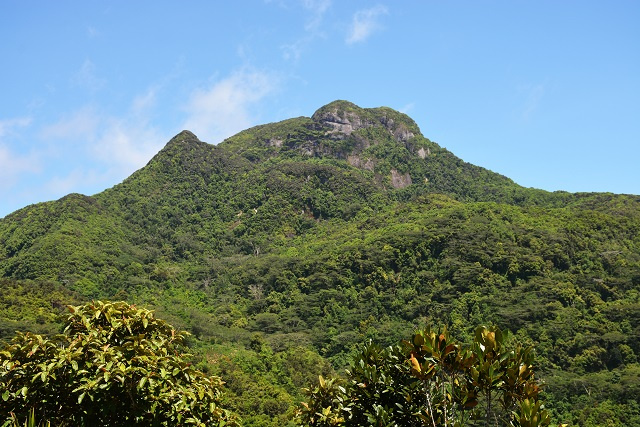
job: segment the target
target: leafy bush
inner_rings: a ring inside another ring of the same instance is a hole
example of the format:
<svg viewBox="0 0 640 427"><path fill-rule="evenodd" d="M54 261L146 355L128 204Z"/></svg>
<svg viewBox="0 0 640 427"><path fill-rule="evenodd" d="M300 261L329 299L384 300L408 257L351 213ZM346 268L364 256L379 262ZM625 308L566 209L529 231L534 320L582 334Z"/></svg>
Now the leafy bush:
<svg viewBox="0 0 640 427"><path fill-rule="evenodd" d="M90 304L69 308L64 333L50 338L31 333L18 333L0 353L0 412L8 416L7 421L27 418L31 411L57 425L90 425L119 426L140 424L147 425L168 425L189 424L205 426L235 425L234 417L218 405L223 381L218 377L210 377L195 369L188 361L189 354L184 353L186 332L178 331L164 321L157 319L151 311L121 302L104 302L96 301Z"/></svg>
<svg viewBox="0 0 640 427"><path fill-rule="evenodd" d="M303 403L299 415L300 424L311 426L452 426L475 425L547 426L552 422L539 397L541 386L533 376L533 348L517 345L509 348L507 333L497 328L477 327L473 344L463 346L451 340L447 331L435 332L429 328L413 336L412 341L405 341L400 345L383 349L370 341L355 358L345 381L335 378L327 380L321 377L317 386L307 390L308 402Z"/></svg>

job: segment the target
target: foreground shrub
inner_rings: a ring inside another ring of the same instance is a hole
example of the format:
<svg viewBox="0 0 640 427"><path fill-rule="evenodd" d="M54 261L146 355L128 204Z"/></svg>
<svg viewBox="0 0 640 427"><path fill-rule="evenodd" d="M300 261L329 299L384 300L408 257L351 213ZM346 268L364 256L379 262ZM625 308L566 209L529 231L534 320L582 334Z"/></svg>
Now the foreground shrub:
<svg viewBox="0 0 640 427"><path fill-rule="evenodd" d="M187 334L156 318L151 311L121 302L95 302L82 306L70 307L63 333L49 338L31 333L19 333L0 351L0 411L7 425L13 420L27 418L31 411L55 425L123 426L128 425L200 425L204 426L237 425L232 416L218 405L223 381L218 377L205 375L190 364L184 341Z"/></svg>
<svg viewBox="0 0 640 427"><path fill-rule="evenodd" d="M452 426L475 425L498 426L546 426L550 424L550 418L540 399L541 386L535 378L533 366L534 356L532 347L509 346L507 334L496 328L479 327L476 331L474 342L468 347L452 341L446 331L438 332L427 329L413 336L412 340L393 347L383 348L370 341L354 359L352 368L347 371L346 379L325 379L320 376L318 386L307 389L308 401L303 403L299 413L299 423L308 426Z"/></svg>

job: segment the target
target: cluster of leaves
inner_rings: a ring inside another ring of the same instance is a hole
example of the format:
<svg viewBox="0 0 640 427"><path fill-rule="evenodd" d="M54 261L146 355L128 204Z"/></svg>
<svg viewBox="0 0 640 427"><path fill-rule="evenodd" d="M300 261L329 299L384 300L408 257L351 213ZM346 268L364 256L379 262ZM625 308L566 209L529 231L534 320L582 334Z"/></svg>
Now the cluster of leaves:
<svg viewBox="0 0 640 427"><path fill-rule="evenodd" d="M184 351L185 332L179 331L156 317L148 310L131 306L123 302L105 303L96 301L88 305L71 307L63 334L48 338L35 334L18 332L11 342L0 352L0 381L2 393L0 400L0 411L13 419L27 417L32 410L42 418L60 425L95 425L114 426L137 425L236 425L232 416L219 405L222 383L219 377L205 375L193 367Z"/></svg>
<svg viewBox="0 0 640 427"><path fill-rule="evenodd" d="M541 388L533 373L533 352L531 347L509 346L507 335L498 328L477 327L471 346L463 346L453 341L446 331L436 332L428 328L399 345L382 349L379 345L369 342L355 358L345 380L319 378L318 386L308 389L308 402L303 402L299 415L300 424L312 426L454 426L475 425L479 421L484 421L484 425L547 426L551 420L539 397Z"/></svg>

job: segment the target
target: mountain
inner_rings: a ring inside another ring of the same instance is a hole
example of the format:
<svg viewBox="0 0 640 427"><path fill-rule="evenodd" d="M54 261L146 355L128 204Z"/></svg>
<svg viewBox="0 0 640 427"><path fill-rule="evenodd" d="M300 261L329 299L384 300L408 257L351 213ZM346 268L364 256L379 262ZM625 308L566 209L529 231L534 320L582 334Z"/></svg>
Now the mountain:
<svg viewBox="0 0 640 427"><path fill-rule="evenodd" d="M461 340L469 339L475 326L487 323L510 329L519 340L535 344L555 417L582 425L597 425L602 416L625 425L638 425L640 385L640 196L595 193L548 192L521 187L510 179L464 161L423 136L412 118L386 107L365 109L345 101L334 101L308 116L250 128L216 145L204 143L188 130L176 135L148 164L118 185L94 196L71 194L59 200L29 206L0 219L0 334L8 337L16 328L48 332L56 328L56 312L66 304L96 298L122 299L152 307L167 320L192 332L204 367L227 380L229 405L243 415L246 425L284 425L291 418L293 402L300 398L300 390L321 373L342 369L360 343L371 338L388 345L409 336L421 324L445 325Z"/></svg>

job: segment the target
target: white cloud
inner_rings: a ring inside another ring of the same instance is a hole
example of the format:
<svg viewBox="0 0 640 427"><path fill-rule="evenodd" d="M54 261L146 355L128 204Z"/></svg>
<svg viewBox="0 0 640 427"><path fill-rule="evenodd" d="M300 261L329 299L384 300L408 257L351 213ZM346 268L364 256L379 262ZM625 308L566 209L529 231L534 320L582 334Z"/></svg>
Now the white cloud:
<svg viewBox="0 0 640 427"><path fill-rule="evenodd" d="M162 147L166 142L157 130L145 122L134 121L121 118L112 118L106 121L105 126L92 148L92 151L96 157L109 166L111 175L124 178L146 164Z"/></svg>
<svg viewBox="0 0 640 427"><path fill-rule="evenodd" d="M83 87L92 92L96 92L106 85L106 80L97 76L95 64L91 60L87 59L83 63L79 70L76 72L72 78L72 83L78 86Z"/></svg>
<svg viewBox="0 0 640 427"><path fill-rule="evenodd" d="M92 107L85 107L81 109L65 116L57 122L53 124L44 127L40 133L44 140L52 140L50 139L65 140L90 139L96 132L100 123L100 118L96 112Z"/></svg>
<svg viewBox="0 0 640 427"><path fill-rule="evenodd" d="M376 31L382 28L378 21L381 15L385 15L388 13L388 9L382 5L378 5L373 8L357 11L354 15L352 23L349 32L345 41L348 44L352 44L362 42L368 38Z"/></svg>
<svg viewBox="0 0 640 427"><path fill-rule="evenodd" d="M281 46L282 54L284 59L290 61L297 62L300 58L303 52L308 44L312 39L308 37L306 37L289 44L285 44Z"/></svg>
<svg viewBox="0 0 640 427"><path fill-rule="evenodd" d="M33 120L29 117L20 117L16 118L0 120L0 141L7 135L13 132L13 128L19 128L29 126Z"/></svg>
<svg viewBox="0 0 640 427"><path fill-rule="evenodd" d="M149 88L146 93L137 96L133 99L131 109L133 113L139 116L143 116L147 114L148 111L155 107L156 103L157 93L157 88Z"/></svg>
<svg viewBox="0 0 640 427"><path fill-rule="evenodd" d="M31 125L32 119L28 117L15 118L0 120L0 184L1 188L5 190L13 186L19 178L21 174L38 172L40 169L40 162L38 157L33 151L25 154L16 152L15 150L11 149L5 139L10 138L15 132L15 128L23 128Z"/></svg>
<svg viewBox="0 0 640 427"><path fill-rule="evenodd" d="M168 138L152 127L144 120L132 113L134 101L131 109L129 118L102 116L89 109L82 110L65 121L60 122L50 127L47 134L42 135L50 137L49 143L54 147L49 149L49 161L58 157L63 167L58 169L56 174L52 169L48 172L50 176L40 189L38 198L53 199L74 192L93 194L124 179L143 166L160 150ZM94 130L90 125L73 130L73 123L80 123L80 116L93 123ZM72 159L71 163L65 160ZM143 121L137 121L136 117Z"/></svg>
<svg viewBox="0 0 640 427"><path fill-rule="evenodd" d="M318 38L325 37L321 29L322 22L326 13L330 8L332 4L331 0L302 0L301 4L308 15L304 27L305 33L295 41L281 45L282 55L285 60L290 61L297 62L308 45Z"/></svg>
<svg viewBox="0 0 640 427"><path fill-rule="evenodd" d="M124 178L146 164L162 147L168 138L150 124L151 114L156 104L156 89L151 89L133 98L128 109L121 115L116 116L104 113L89 105L63 117L57 122L44 128L40 133L42 140L47 142L51 156L75 160L68 165L71 171L60 177L53 178L48 185L52 190L68 189L72 191L100 184L107 185Z"/></svg>
<svg viewBox="0 0 640 427"><path fill-rule="evenodd" d="M22 154L16 153L3 144L0 144L0 177L1 187L5 190L13 186L18 180L21 175L27 173L36 173L42 170L38 156L34 153Z"/></svg>
<svg viewBox="0 0 640 427"><path fill-rule="evenodd" d="M59 115L58 120L32 129L21 129L32 124L29 117L0 120L0 214L38 200L50 200L71 192L93 194L124 179L149 161L171 137L167 132L178 132L179 117L175 123L154 123L155 118L160 108L163 84L161 82L133 97L124 109L116 112L107 112L97 105L88 105ZM192 130L205 140L216 142L260 121L256 114L258 104L277 87L277 79L271 74L247 69L243 69L190 93L182 113L184 128ZM27 139L31 146L21 145L17 143ZM38 177L35 187L28 183ZM86 70L91 70L92 66L87 65ZM37 188L35 193L28 188Z"/></svg>
<svg viewBox="0 0 640 427"><path fill-rule="evenodd" d="M312 32L317 32L322 22L324 15L331 5L331 0L303 0L303 5L307 10L311 12L311 17L305 25L305 30Z"/></svg>
<svg viewBox="0 0 640 427"><path fill-rule="evenodd" d="M49 179L39 191L48 195L48 198L58 198L70 193L77 192L82 192L84 188L91 188L97 185L99 186L107 180L107 177L103 176L93 169L88 170L80 168L77 168L67 173L65 176L55 176Z"/></svg>
<svg viewBox="0 0 640 427"><path fill-rule="evenodd" d="M263 72L242 70L214 83L211 87L199 89L193 92L185 108L188 116L182 127L193 132L201 139L213 143L217 143L234 134L256 123L251 111L263 98L276 90L277 80L271 75Z"/></svg>
<svg viewBox="0 0 640 427"><path fill-rule="evenodd" d="M332 6L332 0L295 0L291 1L283 0L276 1L272 0L264 0L268 4L272 3L283 9L287 10L291 9L293 4L294 8L301 5L304 10L311 14L307 19L304 27L306 31L315 32L319 27L322 22L325 13Z"/></svg>

